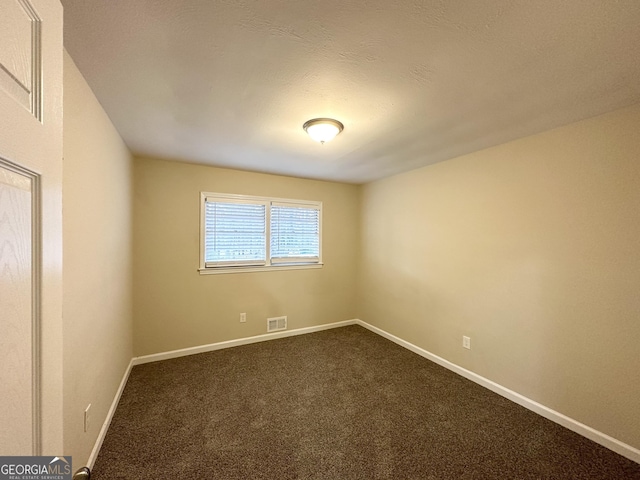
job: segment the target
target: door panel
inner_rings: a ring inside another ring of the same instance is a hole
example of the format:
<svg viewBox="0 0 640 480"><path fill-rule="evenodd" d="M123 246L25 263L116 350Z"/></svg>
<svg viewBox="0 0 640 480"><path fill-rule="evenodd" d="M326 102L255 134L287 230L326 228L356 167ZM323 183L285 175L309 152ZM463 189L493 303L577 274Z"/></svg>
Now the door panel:
<svg viewBox="0 0 640 480"><path fill-rule="evenodd" d="M33 309L34 302L32 248L33 226L32 179L16 171L0 161L0 311L2 315L0 319L0 366L0 385L0 409L4 427L0 429L0 451L4 455L21 455L32 450L36 442L35 431L37 386L34 368L37 364L34 357L36 333L33 327L36 319Z"/></svg>
<svg viewBox="0 0 640 480"><path fill-rule="evenodd" d="M0 87L17 102L33 114L36 118L40 118L40 107L41 53L41 38L40 34L41 22L32 5L26 0L2 0L2 14L0 18L0 79Z"/></svg>

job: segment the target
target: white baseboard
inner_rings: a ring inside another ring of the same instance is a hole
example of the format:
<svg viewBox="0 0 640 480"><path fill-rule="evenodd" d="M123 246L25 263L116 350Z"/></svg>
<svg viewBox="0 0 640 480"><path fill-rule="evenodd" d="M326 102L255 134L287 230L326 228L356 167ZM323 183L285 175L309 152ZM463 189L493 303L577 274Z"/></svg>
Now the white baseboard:
<svg viewBox="0 0 640 480"><path fill-rule="evenodd" d="M390 340L395 343L484 387L538 414L587 438L635 462L640 464L640 450L622 442L610 436L543 405L520 394L434 354L383 330L358 319L355 323L373 332Z"/></svg>
<svg viewBox="0 0 640 480"><path fill-rule="evenodd" d="M133 364L133 358L129 363L129 364L124 374L106 417L95 443L93 449L87 462L87 467L92 470L97 457L105 438L120 399L130 374Z"/></svg>
<svg viewBox="0 0 640 480"><path fill-rule="evenodd" d="M202 353L249 344L310 333L356 324L358 320L348 320L333 323L265 334L249 337L182 349L137 357L132 358L133 365L137 365Z"/></svg>

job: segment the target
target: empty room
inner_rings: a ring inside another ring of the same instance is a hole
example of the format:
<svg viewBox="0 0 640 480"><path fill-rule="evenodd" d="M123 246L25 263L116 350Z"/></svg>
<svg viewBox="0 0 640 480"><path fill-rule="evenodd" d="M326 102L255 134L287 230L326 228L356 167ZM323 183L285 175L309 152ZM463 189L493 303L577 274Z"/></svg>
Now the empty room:
<svg viewBox="0 0 640 480"><path fill-rule="evenodd" d="M640 479L640 3L636 1L302 1L0 0L0 285L3 430L0 434L0 476L19 471L18 456L68 464L64 479Z"/></svg>

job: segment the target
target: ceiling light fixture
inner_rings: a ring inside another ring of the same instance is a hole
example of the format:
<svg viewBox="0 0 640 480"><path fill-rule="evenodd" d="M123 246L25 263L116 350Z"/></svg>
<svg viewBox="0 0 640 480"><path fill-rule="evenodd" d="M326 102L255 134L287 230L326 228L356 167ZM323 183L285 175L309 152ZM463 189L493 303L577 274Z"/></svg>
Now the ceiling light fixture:
<svg viewBox="0 0 640 480"><path fill-rule="evenodd" d="M328 118L315 118L317 119L312 119L304 123L303 128L309 135L314 140L323 144L330 141L341 132L344 128L343 124L336 120Z"/></svg>

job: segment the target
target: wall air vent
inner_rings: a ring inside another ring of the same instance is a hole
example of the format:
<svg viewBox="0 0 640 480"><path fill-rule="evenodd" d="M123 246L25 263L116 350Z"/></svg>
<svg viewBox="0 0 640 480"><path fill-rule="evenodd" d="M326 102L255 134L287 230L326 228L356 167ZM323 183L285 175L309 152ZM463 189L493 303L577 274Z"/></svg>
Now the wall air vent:
<svg viewBox="0 0 640 480"><path fill-rule="evenodd" d="M283 316L279 317L273 317L267 319L267 332L271 332L283 330L287 330L287 316Z"/></svg>

